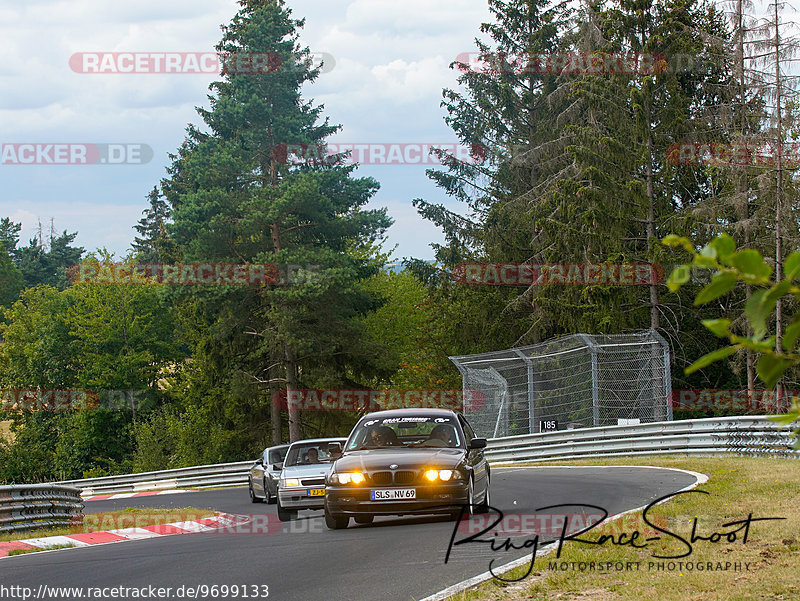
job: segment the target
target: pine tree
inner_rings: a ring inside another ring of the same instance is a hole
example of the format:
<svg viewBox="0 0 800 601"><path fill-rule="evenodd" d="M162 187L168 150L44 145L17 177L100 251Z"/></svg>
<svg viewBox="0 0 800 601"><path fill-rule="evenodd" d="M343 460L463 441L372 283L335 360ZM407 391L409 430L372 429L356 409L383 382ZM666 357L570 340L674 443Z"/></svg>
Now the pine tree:
<svg viewBox="0 0 800 601"><path fill-rule="evenodd" d="M207 130L189 126L187 139L177 153L162 186L174 222L167 227L186 261L268 263L276 265L320 265L313 280L254 290L204 293L210 315L218 315L217 324L225 323L226 338L236 343L244 357L236 365L267 386L282 384L288 391L297 388L311 368L324 365L332 374L354 364L367 371L380 350L359 342L359 324L354 318L375 306L376 300L359 288L359 281L375 270L349 251L379 238L391 222L384 209L362 209L379 187L372 178L351 178L354 166L343 166L338 161L320 161L292 166L285 158L286 144L324 145L325 138L340 128L320 119L323 108L301 98L301 87L316 80L320 68L312 68L308 49L299 47L297 31L305 22L293 19L283 0L242 0L239 12L223 31L223 38L216 50L231 55L267 55L276 67L261 73L245 73L231 67L211 87L210 110L198 109ZM289 432L292 442L301 436L299 413L289 404Z"/></svg>
<svg viewBox="0 0 800 601"><path fill-rule="evenodd" d="M167 226L170 216L169 206L157 187L156 185L148 195L149 208L143 211L144 216L134 228L141 235L135 237L132 248L138 255L138 261L142 263L153 263L158 264L173 261L178 258L176 246L168 235Z"/></svg>

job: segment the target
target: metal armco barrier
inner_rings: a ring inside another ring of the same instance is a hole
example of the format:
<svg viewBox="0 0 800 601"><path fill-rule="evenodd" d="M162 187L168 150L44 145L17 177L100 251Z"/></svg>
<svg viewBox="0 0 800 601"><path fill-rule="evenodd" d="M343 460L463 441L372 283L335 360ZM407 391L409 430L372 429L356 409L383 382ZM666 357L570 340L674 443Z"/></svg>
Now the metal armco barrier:
<svg viewBox="0 0 800 601"><path fill-rule="evenodd" d="M59 482L59 484L74 486L82 489L85 496L90 495L108 494L205 487L242 485L248 483L248 471L255 461L246 461L212 465L197 466L167 470Z"/></svg>
<svg viewBox="0 0 800 601"><path fill-rule="evenodd" d="M585 428L547 433L507 437L490 440L486 452L489 462L529 462L617 456L688 454L699 455L730 454L757 456L800 458L800 452L791 449L795 439L792 429L767 420L764 416L748 416L660 422L637 425Z"/></svg>
<svg viewBox="0 0 800 601"><path fill-rule="evenodd" d="M613 456L689 454L702 455L724 454L800 458L800 453L791 448L795 441L792 429L767 420L764 416L748 416L659 422L638 425L575 429L490 439L486 452L487 458L491 463L548 461ZM253 461L239 462L70 481L58 483L80 488L85 496L91 495L205 487L245 485L248 481L248 471Z"/></svg>
<svg viewBox="0 0 800 601"><path fill-rule="evenodd" d="M50 484L31 484L24 485L0 486L0 533L29 530L55 526L68 526L76 515L81 514L83 507L80 488Z"/></svg>

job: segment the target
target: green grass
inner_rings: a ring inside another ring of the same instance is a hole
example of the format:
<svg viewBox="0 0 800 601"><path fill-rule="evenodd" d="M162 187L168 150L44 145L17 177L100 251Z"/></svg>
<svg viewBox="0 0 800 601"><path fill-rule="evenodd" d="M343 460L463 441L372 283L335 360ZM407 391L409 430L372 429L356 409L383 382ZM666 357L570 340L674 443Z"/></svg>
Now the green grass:
<svg viewBox="0 0 800 601"><path fill-rule="evenodd" d="M723 541L715 544L702 541L696 542L691 557L676 561L750 563L750 571L647 571L648 562L669 561L654 559L652 555L673 555L684 546L667 536L643 549L609 545L595 546L567 543L558 562L640 562L640 571L602 572L548 570L549 561L555 561L555 554L537 559L535 572L521 582L507 585L493 580L453 597L451 601L515 601L520 600L603 601L797 601L800 597L800 461L785 459L726 457L708 458L672 457L658 458L606 459L564 462L558 465L646 465L681 468L707 474L711 479L697 488L711 493L682 495L650 512L666 518L668 530L689 537L693 518L698 517L698 533L708 535L716 531L731 530L720 527L726 522L744 519L751 513L756 517L786 517L784 521L755 522L751 527L747 543ZM609 525L603 529L594 529L588 538L596 539L598 534L619 532ZM524 566L507 573L504 578L520 578L528 568Z"/></svg>

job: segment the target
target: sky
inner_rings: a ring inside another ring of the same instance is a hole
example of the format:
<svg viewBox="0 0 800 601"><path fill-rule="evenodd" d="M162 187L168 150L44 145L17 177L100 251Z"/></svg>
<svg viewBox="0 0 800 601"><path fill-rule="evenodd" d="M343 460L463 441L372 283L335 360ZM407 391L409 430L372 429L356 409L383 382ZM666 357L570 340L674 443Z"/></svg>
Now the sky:
<svg viewBox="0 0 800 601"><path fill-rule="evenodd" d="M79 232L75 243L91 251L102 247L124 256L136 232L132 229L148 205L146 195L166 174L169 153L181 146L188 123L201 124L195 106L208 107L208 85L220 77L212 73L84 73L76 53L212 52L222 35L220 26L229 22L239 7L233 0L0 0L0 47L6 59L0 65L0 143L14 152L0 163L0 216L23 224L22 243L35 235L40 221L47 237L52 222L56 231ZM490 19L486 0L287 0L295 18L307 18L300 41L329 60L317 81L303 89L305 97L325 106L323 114L344 127L332 142L386 144L453 144L458 142L444 121L445 111L440 106L443 88L455 88L458 74L448 66L459 54L472 51L481 23ZM394 257L433 258L431 243L443 240L436 226L420 218L410 201L419 197L458 209L460 204L446 197L424 173L431 165L365 165L355 175L375 177L382 186L369 207L386 207L395 224L389 229L387 249L397 245ZM105 164L21 164L24 144L38 144L42 163L77 152L66 144L114 145ZM134 158L131 164L111 164L122 148ZM148 162L136 161L136 149L153 156Z"/></svg>

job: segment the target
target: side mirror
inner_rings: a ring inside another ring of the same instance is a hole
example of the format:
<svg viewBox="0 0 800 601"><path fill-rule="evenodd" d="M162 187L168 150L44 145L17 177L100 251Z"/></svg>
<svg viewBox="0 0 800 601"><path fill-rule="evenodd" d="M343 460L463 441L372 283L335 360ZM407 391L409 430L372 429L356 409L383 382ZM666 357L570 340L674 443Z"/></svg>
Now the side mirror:
<svg viewBox="0 0 800 601"><path fill-rule="evenodd" d="M263 459L264 458L260 457L256 460L256 465L262 465L264 464Z"/></svg>
<svg viewBox="0 0 800 601"><path fill-rule="evenodd" d="M282 470L283 465L282 461L281 463L277 463L272 465L273 470L278 471Z"/></svg>
<svg viewBox="0 0 800 601"><path fill-rule="evenodd" d="M484 438L473 438L470 442L469 449L484 449L487 445L487 440Z"/></svg>

